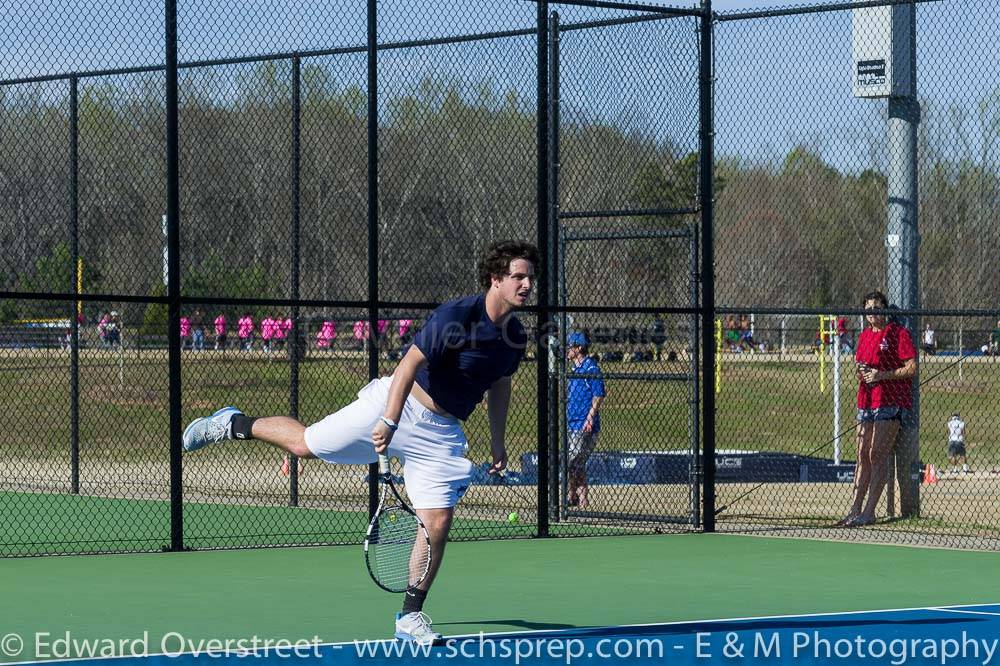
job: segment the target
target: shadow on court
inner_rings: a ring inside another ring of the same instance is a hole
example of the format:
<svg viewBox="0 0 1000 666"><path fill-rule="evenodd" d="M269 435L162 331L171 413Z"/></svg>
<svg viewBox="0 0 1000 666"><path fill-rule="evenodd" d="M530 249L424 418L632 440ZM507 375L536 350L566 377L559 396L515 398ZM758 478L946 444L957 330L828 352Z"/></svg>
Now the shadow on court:
<svg viewBox="0 0 1000 666"><path fill-rule="evenodd" d="M526 630L555 630L576 629L580 628L578 625L559 623L534 622L521 619L483 619L479 620L472 620L465 622L436 622L434 626L451 626L455 627L468 626L497 625L520 628Z"/></svg>

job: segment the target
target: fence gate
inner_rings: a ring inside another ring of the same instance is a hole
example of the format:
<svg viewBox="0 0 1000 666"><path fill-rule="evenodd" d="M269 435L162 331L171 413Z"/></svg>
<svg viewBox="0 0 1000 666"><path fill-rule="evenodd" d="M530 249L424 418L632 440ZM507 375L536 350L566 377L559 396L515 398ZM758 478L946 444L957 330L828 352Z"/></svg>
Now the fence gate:
<svg viewBox="0 0 1000 666"><path fill-rule="evenodd" d="M595 18L579 7L566 6L575 20L564 20L555 11L549 19L550 237L558 240L549 251L550 290L558 300L558 344L549 345L551 429L549 503L552 522L700 526L699 345L699 256L697 210L698 54L696 20L689 16L648 15L576 21L577 15ZM583 466L576 445L580 424L568 417L574 387L602 380L607 394L601 409L596 446ZM600 371L583 372L567 355L567 336L584 332ZM575 186L580 173L597 171L606 188L599 192ZM649 79L636 70L636 62L642 62Z"/></svg>

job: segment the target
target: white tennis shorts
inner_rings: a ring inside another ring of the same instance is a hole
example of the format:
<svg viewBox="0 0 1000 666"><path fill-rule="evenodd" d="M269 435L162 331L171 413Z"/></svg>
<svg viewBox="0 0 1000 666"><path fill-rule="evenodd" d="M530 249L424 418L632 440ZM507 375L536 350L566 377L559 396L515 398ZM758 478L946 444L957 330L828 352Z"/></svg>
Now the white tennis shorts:
<svg viewBox="0 0 1000 666"><path fill-rule="evenodd" d="M469 444L457 418L438 415L422 406L414 397L408 396L397 429L390 443L389 455L398 457L403 463L405 488L414 509L450 508L456 505L468 488L473 466L465 456ZM384 413L392 377L384 377L372 381L360 391L356 401L310 426L305 430L305 443L315 456L327 462L345 464L369 464L377 461L371 436L374 425Z"/></svg>

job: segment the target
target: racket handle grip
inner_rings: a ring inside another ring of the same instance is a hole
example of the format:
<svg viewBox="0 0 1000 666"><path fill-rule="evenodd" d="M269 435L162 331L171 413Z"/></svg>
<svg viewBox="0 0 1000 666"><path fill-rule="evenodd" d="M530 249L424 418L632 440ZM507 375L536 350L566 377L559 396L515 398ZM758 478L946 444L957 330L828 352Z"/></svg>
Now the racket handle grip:
<svg viewBox="0 0 1000 666"><path fill-rule="evenodd" d="M389 462L388 457L384 454L378 454L378 459L379 471L380 475L385 475L389 473Z"/></svg>

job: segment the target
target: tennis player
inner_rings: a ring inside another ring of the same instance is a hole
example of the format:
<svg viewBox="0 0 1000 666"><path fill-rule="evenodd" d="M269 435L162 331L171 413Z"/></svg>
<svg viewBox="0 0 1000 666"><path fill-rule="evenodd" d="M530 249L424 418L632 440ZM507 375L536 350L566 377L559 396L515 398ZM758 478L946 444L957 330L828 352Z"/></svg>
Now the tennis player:
<svg viewBox="0 0 1000 666"><path fill-rule="evenodd" d="M917 371L917 353L907 329L882 314L866 314L866 328L859 336L856 356L859 385L857 400L858 446L853 503L848 515L838 522L838 526L857 527L874 524L876 507L888 480L888 459L900 428L909 419L912 406L912 379ZM887 296L877 290L864 296L865 310L888 308Z"/></svg>
<svg viewBox="0 0 1000 666"><path fill-rule="evenodd" d="M431 540L432 567L422 582L406 591L401 612L395 618L395 637L427 644L441 638L421 609L442 559L455 505L467 490L473 466L465 456L469 444L459 422L467 419L486 393L491 434L492 474L504 470L508 462L505 441L506 420L511 394L511 378L520 364L528 340L524 329L512 311L525 305L532 291L539 258L535 246L519 241L501 241L489 246L477 265L482 293L445 303L434 310L391 376L374 380L359 391L357 400L309 427L287 416L253 418L230 406L190 423L183 433L183 447L188 453L213 443L236 439L258 439L302 458L319 458L331 464L374 464L377 453L387 452L402 459L407 493Z"/></svg>

